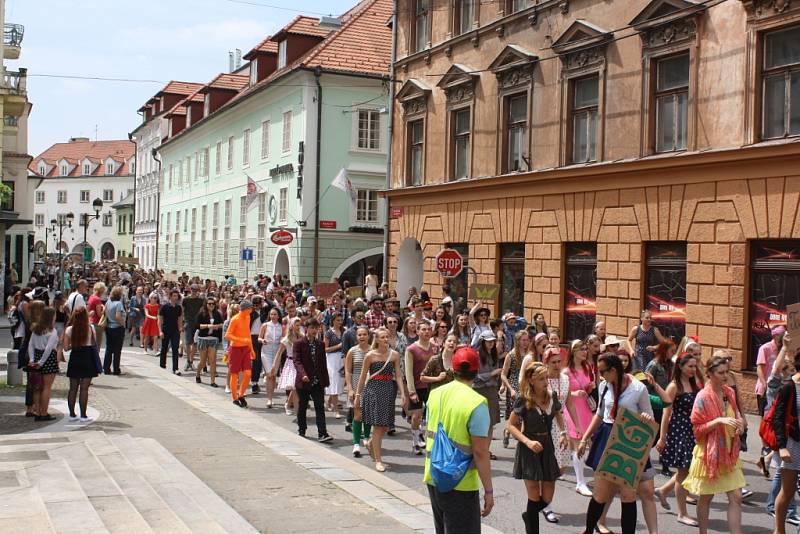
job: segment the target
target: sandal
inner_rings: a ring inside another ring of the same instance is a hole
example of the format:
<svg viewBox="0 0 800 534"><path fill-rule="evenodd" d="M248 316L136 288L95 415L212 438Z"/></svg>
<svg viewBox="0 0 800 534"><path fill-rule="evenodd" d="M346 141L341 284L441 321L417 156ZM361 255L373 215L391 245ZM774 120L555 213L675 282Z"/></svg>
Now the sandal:
<svg viewBox="0 0 800 534"><path fill-rule="evenodd" d="M560 519L560 517L551 510L542 510L542 512L546 520L550 523L558 523Z"/></svg>
<svg viewBox="0 0 800 534"><path fill-rule="evenodd" d="M364 444L371 458L372 457L374 460L374 455L372 447L372 443L371 439L367 441Z"/></svg>
<svg viewBox="0 0 800 534"><path fill-rule="evenodd" d="M693 497L687 497L686 499L686 503L692 505L697 505L697 499Z"/></svg>
<svg viewBox="0 0 800 534"><path fill-rule="evenodd" d="M490 458L490 460L498 460L498 458L495 454L490 452L489 456Z"/></svg>
<svg viewBox="0 0 800 534"><path fill-rule="evenodd" d="M658 489L657 488L654 492L655 497L656 496L660 503L663 508L668 511L672 509L665 495Z"/></svg>
<svg viewBox="0 0 800 534"><path fill-rule="evenodd" d="M615 534L614 532L604 527L597 525L596 524L595 528L595 532L599 534Z"/></svg>
<svg viewBox="0 0 800 534"><path fill-rule="evenodd" d="M693 527L698 527L699 523L695 520L691 518L687 517L683 518L678 516L677 521L678 522L685 525Z"/></svg>
<svg viewBox="0 0 800 534"><path fill-rule="evenodd" d="M386 466L381 462L376 462L375 467L376 471L381 472L385 472L386 470Z"/></svg>

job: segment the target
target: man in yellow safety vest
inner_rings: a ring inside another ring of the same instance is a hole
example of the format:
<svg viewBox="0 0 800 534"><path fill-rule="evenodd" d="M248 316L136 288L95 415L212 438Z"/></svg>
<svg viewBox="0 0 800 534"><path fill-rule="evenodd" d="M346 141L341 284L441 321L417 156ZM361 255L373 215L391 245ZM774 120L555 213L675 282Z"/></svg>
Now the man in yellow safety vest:
<svg viewBox="0 0 800 534"><path fill-rule="evenodd" d="M455 380L431 391L427 405L428 427L424 481L428 488L437 534L479 534L481 530L481 517L486 517L494 506L489 452L490 438L489 434L490 416L486 399L471 388L480 366L477 351L468 347L462 347L455 352L452 361ZM438 490L431 475L430 455L440 421L449 438L459 450L473 456L473 463L453 490L446 492ZM484 504L481 510L479 493L480 485L484 488Z"/></svg>

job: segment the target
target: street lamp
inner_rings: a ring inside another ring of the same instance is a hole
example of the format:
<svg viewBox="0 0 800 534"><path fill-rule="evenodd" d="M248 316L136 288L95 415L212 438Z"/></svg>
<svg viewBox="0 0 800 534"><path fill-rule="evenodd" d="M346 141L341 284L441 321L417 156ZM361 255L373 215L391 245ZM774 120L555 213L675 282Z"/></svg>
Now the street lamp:
<svg viewBox="0 0 800 534"><path fill-rule="evenodd" d="M62 263L63 253L62 245L63 239L63 231L65 226L71 229L74 218L74 214L70 212L63 218L55 219L51 219L52 231L55 238L55 227L58 226L59 232L59 236L57 245L57 249L59 254L58 283L58 288L63 290L63 275L62 271L63 267L63 261Z"/></svg>
<svg viewBox="0 0 800 534"><path fill-rule="evenodd" d="M97 197L92 203L92 207L95 213L93 216L90 214L83 214L81 224L84 228L83 237L83 242L82 251L83 255L82 264L82 272L85 279L86 274L85 271L86 256L87 234L89 225L92 220L100 219L100 213L103 206L103 201Z"/></svg>

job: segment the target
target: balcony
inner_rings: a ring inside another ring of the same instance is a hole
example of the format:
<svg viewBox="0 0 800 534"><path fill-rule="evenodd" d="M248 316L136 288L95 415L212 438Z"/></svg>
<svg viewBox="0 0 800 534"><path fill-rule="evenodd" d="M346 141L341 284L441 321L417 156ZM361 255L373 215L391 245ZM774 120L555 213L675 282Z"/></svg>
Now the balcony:
<svg viewBox="0 0 800 534"><path fill-rule="evenodd" d="M9 116L18 117L24 113L27 102L27 69L21 68L17 71L10 71L6 70L3 75L3 82L0 88L0 93L3 99L3 111L5 116Z"/></svg>
<svg viewBox="0 0 800 534"><path fill-rule="evenodd" d="M21 45L24 33L24 25L7 23L4 26L4 33L3 37L4 43L4 51L3 55L4 59L14 60L19 58L21 50Z"/></svg>

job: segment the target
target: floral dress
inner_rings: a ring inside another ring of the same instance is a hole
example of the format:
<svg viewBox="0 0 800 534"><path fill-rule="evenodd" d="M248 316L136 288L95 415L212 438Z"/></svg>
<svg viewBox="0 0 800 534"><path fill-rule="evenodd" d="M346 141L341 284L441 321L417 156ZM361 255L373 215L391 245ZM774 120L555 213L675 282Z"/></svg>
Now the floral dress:
<svg viewBox="0 0 800 534"><path fill-rule="evenodd" d="M564 406L570 391L570 383L568 377L561 375L557 378L548 378L548 384L556 399ZM555 454L559 467L562 468L571 465L571 451L568 449L562 449L558 446L560 438L560 433L561 429L556 425L552 425L551 431L553 443L556 444L555 449Z"/></svg>

